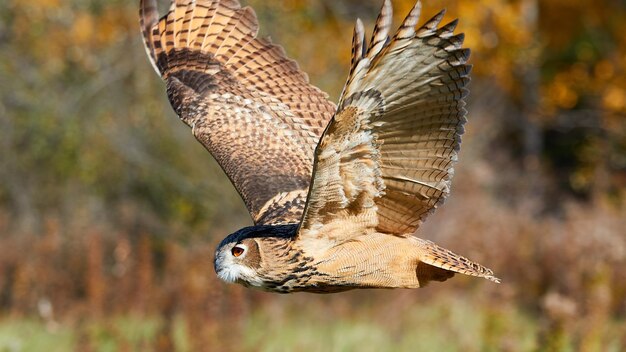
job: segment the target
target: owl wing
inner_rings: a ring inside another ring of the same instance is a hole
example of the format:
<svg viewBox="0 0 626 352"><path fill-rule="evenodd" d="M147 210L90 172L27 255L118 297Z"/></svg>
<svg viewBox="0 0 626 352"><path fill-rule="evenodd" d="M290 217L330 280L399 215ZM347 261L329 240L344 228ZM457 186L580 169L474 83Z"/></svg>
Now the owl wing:
<svg viewBox="0 0 626 352"><path fill-rule="evenodd" d="M327 94L309 84L307 75L300 70L296 62L286 57L284 50L267 39L257 38L258 22L254 11L250 7L242 8L236 0L175 0L167 14L159 19L155 0L140 0L140 22L147 53L154 67L164 80L171 105L181 119L192 128L192 133L216 159L242 197L255 223L266 224L294 223L300 220L308 189L313 161L313 151L325 126L335 110L335 105L327 100Z"/></svg>
<svg viewBox="0 0 626 352"><path fill-rule="evenodd" d="M453 164L457 159L466 112L464 98L467 94L468 77L471 67L466 64L470 50L462 48L463 34L454 35L456 20L438 29L439 24L444 15L443 11L416 30L420 9L418 1L393 38L388 37L392 16L391 3L385 0L370 43L367 48L361 21L357 21L354 34L352 67L336 113L326 129L315 151L314 174L298 236L301 241L312 239L317 240L344 241L370 230L399 235L412 234L424 219L448 196L453 172Z"/></svg>

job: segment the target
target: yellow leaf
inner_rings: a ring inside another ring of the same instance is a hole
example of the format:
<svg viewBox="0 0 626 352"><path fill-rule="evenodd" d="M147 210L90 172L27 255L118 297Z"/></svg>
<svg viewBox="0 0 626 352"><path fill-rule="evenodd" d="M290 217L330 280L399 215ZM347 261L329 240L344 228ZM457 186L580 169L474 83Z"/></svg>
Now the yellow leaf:
<svg viewBox="0 0 626 352"><path fill-rule="evenodd" d="M75 20L72 25L71 32L71 36L73 40L77 45L84 44L91 40L93 36L94 30L94 26L93 19L91 15L83 12L77 14Z"/></svg>
<svg viewBox="0 0 626 352"><path fill-rule="evenodd" d="M626 93L623 88L615 86L609 86L606 90L603 97L603 106L609 110L614 111L624 111L626 108Z"/></svg>

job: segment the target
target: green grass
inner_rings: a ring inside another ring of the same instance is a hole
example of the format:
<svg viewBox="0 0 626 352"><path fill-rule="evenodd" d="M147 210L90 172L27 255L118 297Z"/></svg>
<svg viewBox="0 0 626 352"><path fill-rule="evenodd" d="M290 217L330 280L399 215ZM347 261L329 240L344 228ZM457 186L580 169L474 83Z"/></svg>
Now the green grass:
<svg viewBox="0 0 626 352"><path fill-rule="evenodd" d="M97 352L113 352L123 350L149 350L156 336L157 331L160 325L159 320L155 318L142 318L135 316L122 316L124 317L107 318L87 322L64 325L42 322L41 320L26 318L21 319L13 318L0 319L0 352L16 352L63 351L82 350L88 346ZM183 342L177 350L186 350Z"/></svg>
<svg viewBox="0 0 626 352"><path fill-rule="evenodd" d="M367 312L351 317L343 317L336 319L320 317L304 312L300 314L289 312L287 316L277 318L262 311L255 314L246 327L247 349L271 352L295 350L318 351L452 351L478 351L501 350L504 343L514 343L515 350L524 351L533 350L535 344L536 328L533 321L519 312L512 310L508 312L506 317L497 316L459 300L437 300L436 305L415 306L406 311L386 313L387 320L368 320ZM493 337L488 336L494 330L500 335ZM505 321L507 326L491 328L500 325ZM497 346L488 346L489 340Z"/></svg>
<svg viewBox="0 0 626 352"><path fill-rule="evenodd" d="M546 346L539 346L540 319L512 306L506 307L486 307L471 300L449 295L406 307L363 304L362 309L348 307L349 315L341 307L325 306L318 300L309 304L309 299L275 301L258 307L253 313L244 316L238 327L227 326L226 322L216 322L229 333L216 335L221 346L237 351L254 351L273 352L298 350L339 352L348 351L503 351L529 351L546 350ZM163 323L162 318L128 315L54 325L30 318L0 318L0 352L25 351L67 351L88 349L92 351L151 351L155 349ZM172 343L176 351L192 351L191 338L201 331L191 331L183 316L178 316L173 321ZM590 350L605 351L619 351L626 326L625 322L615 321L605 328L608 333ZM564 335L566 342L555 350L562 351L576 350L569 335Z"/></svg>
<svg viewBox="0 0 626 352"><path fill-rule="evenodd" d="M42 322L32 319L9 319L0 321L0 352L37 351L48 351L52 352L59 351L71 351L75 343L75 335L71 329L63 326L48 324L48 326Z"/></svg>

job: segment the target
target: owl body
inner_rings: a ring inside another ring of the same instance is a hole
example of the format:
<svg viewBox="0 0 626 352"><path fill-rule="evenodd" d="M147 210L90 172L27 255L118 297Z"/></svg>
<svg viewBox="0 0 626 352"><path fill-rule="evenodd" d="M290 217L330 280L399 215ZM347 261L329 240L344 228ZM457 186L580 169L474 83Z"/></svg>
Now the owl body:
<svg viewBox="0 0 626 352"><path fill-rule="evenodd" d="M443 281L453 276L453 272L423 264L421 253L427 253L432 243L413 236L392 236L374 231L366 234L361 234L357 239L345 242L318 246L313 250L296 242L297 224L272 227L264 226L255 226L244 228L228 237L220 244L216 253L214 265L219 277L229 282L235 282L245 286L273 292L284 293L303 291L318 293L328 293L339 292L357 288L415 288L423 286L432 281ZM245 252L235 258L232 250L236 246L242 246Z"/></svg>

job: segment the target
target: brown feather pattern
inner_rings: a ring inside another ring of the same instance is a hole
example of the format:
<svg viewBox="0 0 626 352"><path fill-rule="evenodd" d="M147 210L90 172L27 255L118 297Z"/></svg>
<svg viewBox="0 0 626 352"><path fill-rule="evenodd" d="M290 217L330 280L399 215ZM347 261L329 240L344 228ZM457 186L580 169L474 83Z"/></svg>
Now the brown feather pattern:
<svg viewBox="0 0 626 352"><path fill-rule="evenodd" d="M354 57L353 72L346 85L339 104L339 109L317 148L314 181L303 224L304 229L316 221L320 210L338 215L354 201L345 197L345 192L355 184L353 179L338 183L333 177L353 175L364 178L361 182L375 187L358 187L350 191L361 193L361 202L375 208L376 217L372 222L378 231L401 235L414 232L424 218L447 197L453 170L452 164L456 161L466 113L464 108L470 66L465 63L470 51L461 48L464 36L452 34L457 21L437 29L444 12L439 13L416 31L412 29L417 21L420 5L416 4L392 40L387 40L391 5L385 1L366 57ZM371 153L359 154L343 147L343 142L361 136L359 150L369 147ZM349 113L356 122L353 131L345 132L343 117ZM331 150L344 155L340 158L330 158ZM329 165L342 158L351 161L338 165ZM361 169L373 166L374 171L363 173ZM336 170L334 175L326 175L330 169ZM359 40L354 39L354 46L362 45ZM339 206L329 208L330 201Z"/></svg>
<svg viewBox="0 0 626 352"><path fill-rule="evenodd" d="M155 0L142 0L140 6L140 19L147 52L156 69L166 82L169 100L180 118L191 127L194 135L211 153L222 167L242 197L256 224L294 223L300 220L310 179L314 149L325 126L335 110L334 104L327 100L327 95L309 83L308 78L293 60L286 57L283 49L267 40L257 38L258 24L254 11L247 7L242 9L236 0L175 0L168 13L159 20Z"/></svg>

